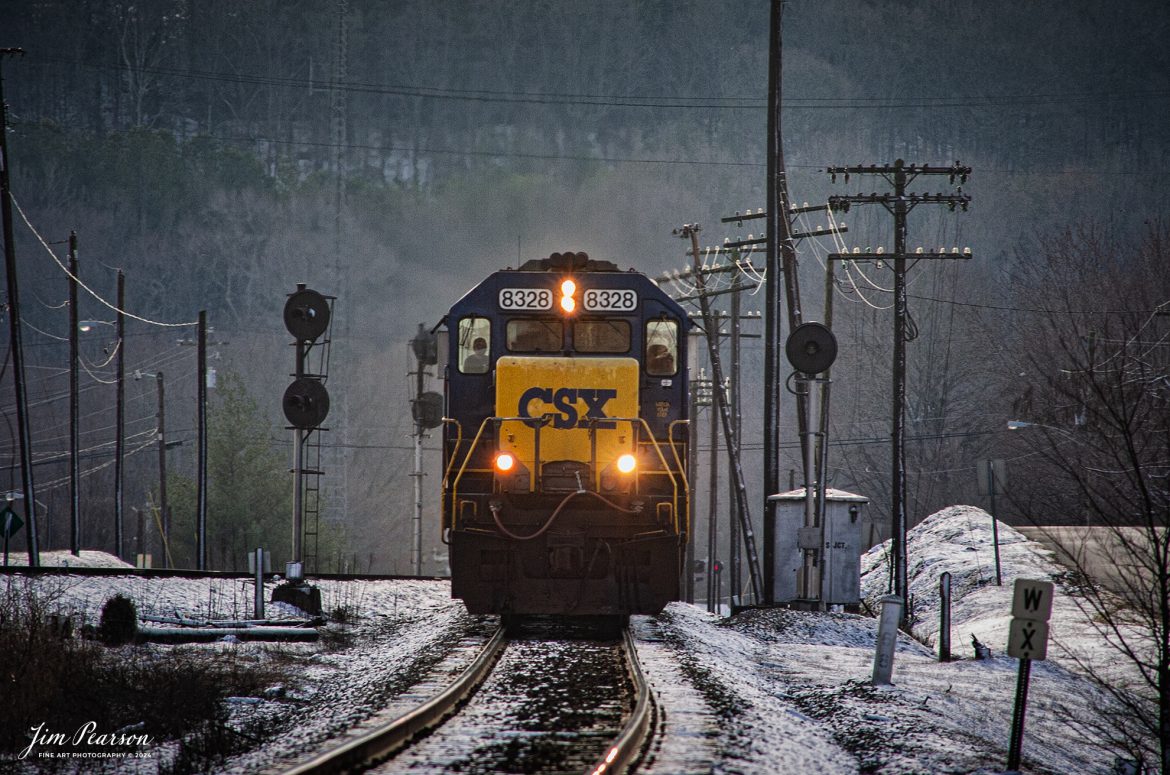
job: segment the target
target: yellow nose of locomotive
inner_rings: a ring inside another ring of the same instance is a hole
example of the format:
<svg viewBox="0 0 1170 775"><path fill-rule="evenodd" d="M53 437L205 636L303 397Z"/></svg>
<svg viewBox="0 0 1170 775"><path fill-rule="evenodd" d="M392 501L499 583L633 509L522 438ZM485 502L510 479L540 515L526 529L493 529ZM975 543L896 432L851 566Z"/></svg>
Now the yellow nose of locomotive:
<svg viewBox="0 0 1170 775"><path fill-rule="evenodd" d="M499 455L509 455L516 463L512 470L530 473L522 487L508 487L532 492L556 489L558 476L571 472L570 484L578 477L590 479L589 489L602 489L602 475L612 473L631 474L636 464L636 428L630 420L638 416L638 362L631 358L574 358L509 356L498 359L496 370L496 416L502 418L497 443Z"/></svg>

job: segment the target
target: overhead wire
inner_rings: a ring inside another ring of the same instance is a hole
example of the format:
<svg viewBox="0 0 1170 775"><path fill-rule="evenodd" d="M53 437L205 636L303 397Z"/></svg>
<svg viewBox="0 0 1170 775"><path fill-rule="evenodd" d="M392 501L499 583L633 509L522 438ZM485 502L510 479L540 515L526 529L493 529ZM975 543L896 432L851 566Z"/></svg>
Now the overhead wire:
<svg viewBox="0 0 1170 775"><path fill-rule="evenodd" d="M48 243L33 225L11 192L9 190L9 199L20 215L25 224L52 258L59 268L71 279L103 305L115 312L125 316L153 326L173 328L197 326L199 321L172 323L153 320L129 312L108 301L73 274L59 258Z"/></svg>
<svg viewBox="0 0 1170 775"><path fill-rule="evenodd" d="M118 339L111 352L108 353L108 357L104 362L100 363L89 364L92 368L97 369L106 368L116 356L122 346L122 340ZM79 354L78 360L85 366L86 362L84 356Z"/></svg>
<svg viewBox="0 0 1170 775"><path fill-rule="evenodd" d="M27 327L35 332L52 339L63 342L68 342L70 338L55 335L45 331L35 326L26 319L22 317L21 320L22 325Z"/></svg>
<svg viewBox="0 0 1170 775"><path fill-rule="evenodd" d="M67 475L38 485L38 492L53 490L70 482L71 476ZM123 459L131 457L146 449L153 447L157 444L156 439L151 439L123 454ZM116 458L81 472L79 477L83 479L111 466L116 462Z"/></svg>
<svg viewBox="0 0 1170 775"><path fill-rule="evenodd" d="M646 96L560 92L521 92L508 90L474 89L319 79L322 86L332 90L379 95L467 101L612 107L706 109L743 109L764 110L768 105L765 97L701 95L697 96L650 95ZM940 96L800 97L785 99L784 107L792 109L901 109L917 107L1002 107L1113 102L1170 99L1170 89L1133 89L1120 91L982 95L971 97ZM31 64L67 64L73 67L132 72L240 84L303 88L307 79L265 74L231 73L161 66L135 67L123 63L82 61L61 57L43 57Z"/></svg>
<svg viewBox="0 0 1170 775"><path fill-rule="evenodd" d="M69 301L68 299L56 305L50 305L41 298L34 288L29 288L30 291L39 304L43 307L50 310L58 310L69 306Z"/></svg>

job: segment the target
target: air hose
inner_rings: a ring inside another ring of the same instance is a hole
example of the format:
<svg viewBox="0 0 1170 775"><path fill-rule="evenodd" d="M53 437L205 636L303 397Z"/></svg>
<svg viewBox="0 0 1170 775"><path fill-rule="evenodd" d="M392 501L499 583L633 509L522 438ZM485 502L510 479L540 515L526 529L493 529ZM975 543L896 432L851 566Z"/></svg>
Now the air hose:
<svg viewBox="0 0 1170 775"><path fill-rule="evenodd" d="M638 514L639 510L625 508L598 493L582 489L567 494L542 526L533 534L526 536L520 535L511 531L502 524L499 513L503 505L498 501L490 502L489 507L498 530L504 535L514 540L525 541L536 539L548 531L570 500L580 495L591 495L617 511L628 514Z"/></svg>

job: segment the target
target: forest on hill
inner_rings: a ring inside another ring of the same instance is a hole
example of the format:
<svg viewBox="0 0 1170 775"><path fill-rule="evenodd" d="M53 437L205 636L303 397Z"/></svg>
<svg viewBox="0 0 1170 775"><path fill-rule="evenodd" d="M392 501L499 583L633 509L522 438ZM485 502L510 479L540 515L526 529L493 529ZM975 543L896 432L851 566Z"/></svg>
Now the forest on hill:
<svg viewBox="0 0 1170 775"><path fill-rule="evenodd" d="M656 274L688 263L672 227L698 221L707 245L748 232L717 219L764 203L768 3L707 0L606 0L585 4L532 0L505 2L231 0L0 0L0 45L26 49L3 62L14 194L47 247L19 220L16 236L28 333L32 398L40 402L33 441L46 457L62 449L65 277L46 252L75 229L80 239L82 278L112 299L115 267L125 271L128 310L156 322L185 322L206 309L215 331L216 369L240 377L219 407L261 419L251 438L282 460L291 448L278 405L293 361L279 311L298 281L338 297L329 387L335 399L326 440L327 517L343 536L329 551L375 571L407 571L411 504L410 337L491 270L568 248ZM906 162L972 165L970 212L916 210L910 219L910 245L972 247L975 258L913 269L910 402L912 521L975 493L974 461L1010 455L1002 424L1010 410L1028 408L1029 353L1042 346L1033 301L1059 285L1085 305L1105 304L1100 273L1075 274L1059 256L1101 261L1114 288L1157 299L1166 276L1151 276L1166 228L1170 85L1170 10L1149 0L1053 3L832 0L787 3L784 13L784 138L790 196L798 203L885 186L881 179L831 183L827 165ZM879 520L887 507L890 332L888 271L869 264L838 281L833 323L842 347L835 382L831 484L871 496ZM193 353L175 341L192 334L130 321L126 345L128 367L146 373L165 363L173 415L175 476L193 472ZM113 412L103 343L95 343L84 402L86 445L103 461ZM889 214L859 207L842 216L846 249L892 245ZM800 277L810 318L822 314L822 257L834 245L802 243ZM38 466L50 515L67 512L63 464ZM136 431L150 428L153 396L144 381L129 391ZM149 454L132 460L133 496L143 508L155 474ZM106 524L108 469L86 479L96 525ZM427 522L437 525L437 438L428 438ZM223 546L223 562L239 562L255 536L239 535ZM762 379L758 339L748 350L745 387ZM759 494L759 442L748 438L748 479ZM426 532L427 572L439 570L437 527ZM798 467L794 430L786 426L785 470ZM83 317L110 319L111 312L86 295Z"/></svg>

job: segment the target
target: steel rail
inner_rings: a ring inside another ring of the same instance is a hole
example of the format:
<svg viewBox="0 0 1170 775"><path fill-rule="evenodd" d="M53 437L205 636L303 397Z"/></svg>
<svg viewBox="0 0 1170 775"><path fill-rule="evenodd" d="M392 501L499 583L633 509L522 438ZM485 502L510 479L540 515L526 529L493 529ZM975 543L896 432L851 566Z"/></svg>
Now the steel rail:
<svg viewBox="0 0 1170 775"><path fill-rule="evenodd" d="M359 737L316 755L287 769L276 769L284 775L321 775L361 770L383 761L403 749L420 733L434 729L442 723L478 689L490 674L507 641L504 628L500 627L484 647L471 665L444 691L402 716L363 734Z"/></svg>
<svg viewBox="0 0 1170 775"><path fill-rule="evenodd" d="M113 577L122 576L158 579L164 578L254 580L256 574L244 571L224 571L210 570L119 567L59 566L42 565L37 566L19 565L0 566L0 577L16 575L37 576L68 576ZM428 575L420 576L404 574L320 573L310 573L306 575L306 581L386 581L397 580L420 581L449 581L449 576ZM265 572L264 577L267 582L285 577L283 573Z"/></svg>
<svg viewBox="0 0 1170 775"><path fill-rule="evenodd" d="M598 763L588 770L589 775L601 775L630 772L639 764L653 730L653 723L656 713L656 707L653 695L642 671L631 632L628 627L623 630L623 645L626 656L628 674L635 690L636 698L632 713L615 741Z"/></svg>

